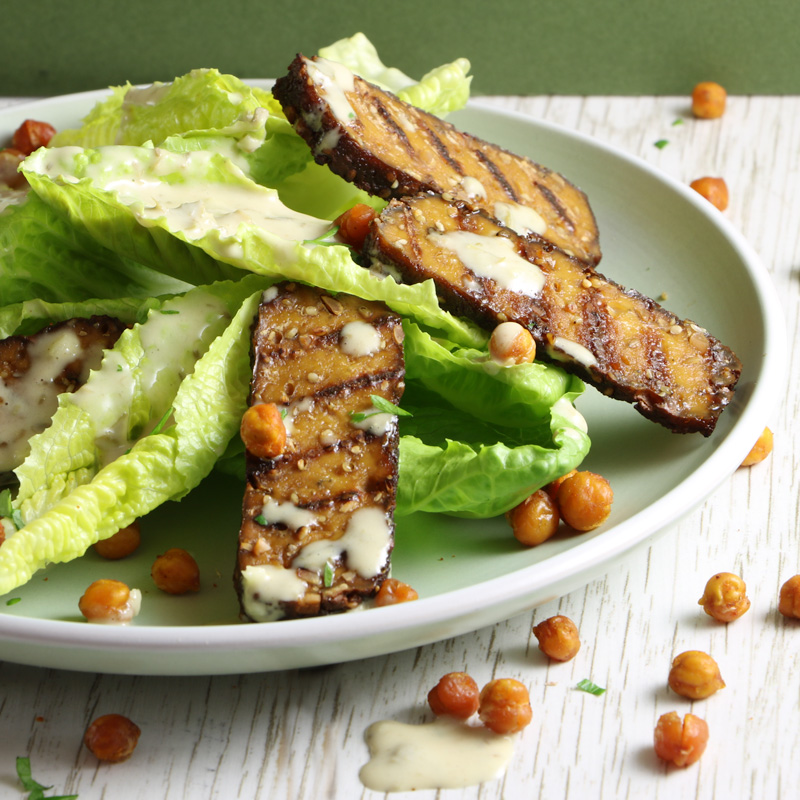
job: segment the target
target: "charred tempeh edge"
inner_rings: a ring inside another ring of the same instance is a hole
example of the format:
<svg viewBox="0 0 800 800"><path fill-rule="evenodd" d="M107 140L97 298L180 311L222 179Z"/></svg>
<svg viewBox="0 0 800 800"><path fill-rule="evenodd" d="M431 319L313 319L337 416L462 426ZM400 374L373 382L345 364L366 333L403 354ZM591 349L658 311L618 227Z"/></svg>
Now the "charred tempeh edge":
<svg viewBox="0 0 800 800"><path fill-rule="evenodd" d="M315 288L290 283L277 285L264 293L252 337L253 373L249 403L273 402L283 411L288 443L283 454L273 459L260 459L247 452L247 475L235 579L243 618L262 621L318 615L350 609L376 593L388 574L394 535L393 515L397 488L398 436L395 415L377 413L370 395L378 395L397 405L404 389L403 332L400 318L381 304L342 294L334 298ZM352 412L370 415L353 421Z"/></svg>
<svg viewBox="0 0 800 800"><path fill-rule="evenodd" d="M525 236L531 230L590 264L597 264L601 257L596 221L585 194L556 172L461 131L454 126L407 103L354 75L342 65L320 58L309 59L299 54L290 66L288 74L278 80L272 90L290 122L311 147L316 161L369 193L387 199L431 191L483 209Z"/></svg>
<svg viewBox="0 0 800 800"><path fill-rule="evenodd" d="M17 467L29 453L28 440L48 427L57 408L58 394L74 391L87 381L90 370L99 368L103 350L113 346L126 326L117 319L106 316L93 316L89 318L75 318L51 325L30 336L12 336L0 341L0 482L6 482L1 476Z"/></svg>
<svg viewBox="0 0 800 800"><path fill-rule="evenodd" d="M411 283L433 278L443 306L491 330L500 322L513 320L531 330L542 357L558 363L608 395L630 402L645 416L677 432L711 434L724 407L730 402L742 367L734 353L693 321L681 319L640 293L622 287L541 239L522 238L485 214L430 194L391 202L379 218L375 219L363 250L373 269L388 271Z"/></svg>

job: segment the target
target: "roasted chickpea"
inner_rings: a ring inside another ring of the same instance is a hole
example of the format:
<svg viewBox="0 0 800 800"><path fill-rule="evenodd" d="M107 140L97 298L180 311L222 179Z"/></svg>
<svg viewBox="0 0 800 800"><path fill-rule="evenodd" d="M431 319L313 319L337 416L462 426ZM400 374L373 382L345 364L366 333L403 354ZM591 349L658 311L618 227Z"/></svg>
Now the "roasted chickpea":
<svg viewBox="0 0 800 800"><path fill-rule="evenodd" d="M115 763L127 760L132 754L137 745L141 731L138 726L125 716L118 714L109 714L100 717L93 721L87 729L84 736L84 742L86 746L99 760Z"/></svg>
<svg viewBox="0 0 800 800"><path fill-rule="evenodd" d="M578 531L590 531L601 525L609 517L613 500L613 492L608 481L600 475L586 471L579 471L565 479L558 490L557 504L562 517L569 526Z"/></svg>
<svg viewBox="0 0 800 800"><path fill-rule="evenodd" d="M737 575L727 572L715 574L707 583L703 595L698 602L708 615L721 622L730 622L742 616L750 607L750 601L746 594L746 586L744 581Z"/></svg>
<svg viewBox="0 0 800 800"><path fill-rule="evenodd" d="M696 762L702 755L706 748L709 736L707 723L702 719L692 714L686 714L682 721L677 712L673 711L660 716L654 731L654 746L657 757L681 767L688 766Z"/></svg>
<svg viewBox="0 0 800 800"><path fill-rule="evenodd" d="M773 449L773 434L770 428L766 427L749 453L742 462L741 467L747 467L752 466L766 459Z"/></svg>
<svg viewBox="0 0 800 800"><path fill-rule="evenodd" d="M186 550L179 548L170 548L163 554L158 556L151 567L151 576L159 589L169 594L177 595L199 591L200 585L200 575L198 566L194 558Z"/></svg>
<svg viewBox="0 0 800 800"><path fill-rule="evenodd" d="M139 546L141 539L139 522L135 521L130 525L122 528L110 537L106 539L98 541L93 545L93 549L102 557L108 560L116 560L124 558L133 553Z"/></svg>
<svg viewBox="0 0 800 800"><path fill-rule="evenodd" d="M528 363L534 361L536 353L536 344L530 332L517 322L502 322L494 328L489 341L489 351L494 361L505 366L516 364Z"/></svg>
<svg viewBox="0 0 800 800"><path fill-rule="evenodd" d="M706 119L713 119L721 117L724 113L727 99L727 92L722 86L714 82L707 81L696 84L692 93L692 112L695 117Z"/></svg>
<svg viewBox="0 0 800 800"><path fill-rule="evenodd" d="M249 407L243 416L240 428L240 435L247 451L259 458L264 459L274 458L283 453L286 446L286 430L280 410L274 403L261 403Z"/></svg>
<svg viewBox="0 0 800 800"><path fill-rule="evenodd" d="M724 179L706 176L695 180L690 183L691 188L714 205L718 210L723 211L727 209L729 201L729 194L727 185Z"/></svg>
<svg viewBox="0 0 800 800"><path fill-rule="evenodd" d="M528 690L522 683L514 679L498 679L491 681L485 685L480 694L479 703L479 716L484 725L495 733L502 734L509 734L519 732L531 722L532 712Z"/></svg>
<svg viewBox="0 0 800 800"><path fill-rule="evenodd" d="M578 628L570 618L562 615L556 615L545 620L533 627L532 631L538 641L539 649L551 659L564 662L572 659L578 652L581 645Z"/></svg>
<svg viewBox="0 0 800 800"><path fill-rule="evenodd" d="M24 153L12 148L0 149L0 185L4 185L11 189L19 189L26 185L27 181L24 175L18 170L19 166L26 156Z"/></svg>
<svg viewBox="0 0 800 800"><path fill-rule="evenodd" d="M780 590L778 611L784 616L790 618L800 619L800 575L795 575L787 580L782 586Z"/></svg>
<svg viewBox="0 0 800 800"><path fill-rule="evenodd" d="M567 478L571 477L577 473L577 469L573 469L556 479L545 486L544 490L553 500L557 500L557 496L560 488L563 483Z"/></svg>
<svg viewBox="0 0 800 800"><path fill-rule="evenodd" d="M454 672L444 675L428 694L428 701L432 710L437 716L446 715L462 719L467 719L477 712L479 707L479 689L477 684L471 676L464 672Z"/></svg>
<svg viewBox="0 0 800 800"><path fill-rule="evenodd" d="M701 651L684 651L674 658L668 678L668 684L673 691L682 696L694 700L707 698L726 685L721 676L719 668L715 660L709 655Z"/></svg>
<svg viewBox="0 0 800 800"><path fill-rule="evenodd" d="M544 490L537 490L524 501L509 511L506 516L515 537L521 544L531 547L542 543L554 535L558 529L560 518L558 508L550 496Z"/></svg>
<svg viewBox="0 0 800 800"><path fill-rule="evenodd" d="M126 624L139 612L141 601L141 593L135 589L131 590L125 583L116 580L106 579L101 579L92 583L86 590L79 602L79 608L84 617L90 622L120 624Z"/></svg>
<svg viewBox="0 0 800 800"><path fill-rule="evenodd" d="M375 598L375 606L387 606L419 599L418 593L409 585L393 578L388 578L382 584Z"/></svg>

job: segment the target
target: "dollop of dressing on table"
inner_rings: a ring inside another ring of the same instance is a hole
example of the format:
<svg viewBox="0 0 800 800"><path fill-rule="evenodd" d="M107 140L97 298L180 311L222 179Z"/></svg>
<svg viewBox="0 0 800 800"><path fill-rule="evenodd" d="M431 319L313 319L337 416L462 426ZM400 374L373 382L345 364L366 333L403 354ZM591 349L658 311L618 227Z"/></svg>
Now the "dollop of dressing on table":
<svg viewBox="0 0 800 800"><path fill-rule="evenodd" d="M505 769L513 754L516 736L497 734L482 726L475 726L441 716L432 722L416 725L387 720L374 723L367 729L365 737L370 753L370 761L360 769L359 777L364 786L375 791L387 792L433 789L463 788L493 779Z"/></svg>

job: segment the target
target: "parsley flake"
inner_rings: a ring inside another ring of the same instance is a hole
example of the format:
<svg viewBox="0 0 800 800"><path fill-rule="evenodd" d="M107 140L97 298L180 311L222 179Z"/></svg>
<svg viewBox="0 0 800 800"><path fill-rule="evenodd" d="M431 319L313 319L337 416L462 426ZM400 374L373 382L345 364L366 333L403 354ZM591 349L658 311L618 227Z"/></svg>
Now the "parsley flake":
<svg viewBox="0 0 800 800"><path fill-rule="evenodd" d="M334 575L334 568L330 561L326 561L324 568L323 581L324 588L328 588L333 585Z"/></svg>
<svg viewBox="0 0 800 800"><path fill-rule="evenodd" d="M654 146L659 149L664 149L669 143L669 141L665 139L661 139L655 142L654 141Z"/></svg>
<svg viewBox="0 0 800 800"><path fill-rule="evenodd" d="M679 117L674 120L672 124L673 127L683 125L685 121L684 120L684 119Z"/></svg>
<svg viewBox="0 0 800 800"><path fill-rule="evenodd" d="M309 245L318 245L329 246L342 244L339 242L333 241L329 241L339 230L339 226L334 226L334 227L325 232L315 239L304 240L302 244Z"/></svg>
<svg viewBox="0 0 800 800"><path fill-rule="evenodd" d="M370 397L374 410L362 412L350 412L350 418L352 423L359 423L373 416L383 413L393 414L397 416L412 417L412 413L392 403L381 396L372 394Z"/></svg>
<svg viewBox="0 0 800 800"><path fill-rule="evenodd" d="M6 606L11 606L21 602L22 598L20 597L14 597L6 601Z"/></svg>
<svg viewBox="0 0 800 800"><path fill-rule="evenodd" d="M160 313L166 315L170 315L179 314L180 312L179 310L173 309L159 309Z"/></svg>
<svg viewBox="0 0 800 800"><path fill-rule="evenodd" d="M595 696L599 696L605 693L606 689L599 686L587 679L583 679L576 684L576 688L582 691L586 692Z"/></svg>
<svg viewBox="0 0 800 800"><path fill-rule="evenodd" d="M33 779L31 774L30 759L26 757L16 757L16 769L19 780L25 791L29 792L28 800L77 800L78 794L66 795L52 795L46 798L43 792L53 787L49 786L44 786Z"/></svg>

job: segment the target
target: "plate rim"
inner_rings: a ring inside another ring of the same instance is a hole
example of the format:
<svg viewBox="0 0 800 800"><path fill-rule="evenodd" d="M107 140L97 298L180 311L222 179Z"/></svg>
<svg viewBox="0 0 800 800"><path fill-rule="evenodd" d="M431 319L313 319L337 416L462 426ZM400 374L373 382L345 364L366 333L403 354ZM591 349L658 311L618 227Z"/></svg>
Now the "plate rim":
<svg viewBox="0 0 800 800"><path fill-rule="evenodd" d="M542 589L575 579L583 586L583 574L604 571L615 559L647 543L701 503L733 473L763 428L765 415L780 403L787 376L783 370L787 346L784 314L775 285L757 253L737 228L697 193L639 157L585 133L515 110L497 108L478 97L471 99L461 114L476 112L497 119L509 119L582 144L621 161L672 189L717 227L736 252L756 290L754 296L762 313L764 352L752 378L753 389L724 441L690 474L658 500L607 530L614 536L594 536L548 558L479 584L482 603L481 624L472 625L469 612L453 613L454 608L470 607L476 587L459 588L410 604L313 619L289 620L270 625L268 638L262 625L241 623L188 626L143 626L115 627L88 625L82 622L10 615L0 610L0 642L32 650L31 662L15 653L10 660L42 666L61 666L52 660L54 652L75 648L125 657L142 648L157 648L167 656L151 669L132 668L131 674L226 674L243 671L240 664L229 670L203 668L195 672L166 663L180 656L235 646L238 651L257 653L278 649L288 654L307 648L309 636L317 647L334 638L340 645L375 636L388 628L399 633L449 626L447 632L398 647L351 655L354 659L389 653L477 629L490 616L495 623L512 615L507 613L495 618L492 612L509 605L509 596L515 597L516 613L544 602ZM0 124L52 104L94 103L111 90L97 89L77 93L27 100L0 108ZM535 593L529 588L545 570L548 577ZM248 84L269 88L270 79L247 79ZM250 672L286 668L261 664ZM109 671L126 672L124 663Z"/></svg>

